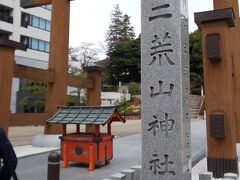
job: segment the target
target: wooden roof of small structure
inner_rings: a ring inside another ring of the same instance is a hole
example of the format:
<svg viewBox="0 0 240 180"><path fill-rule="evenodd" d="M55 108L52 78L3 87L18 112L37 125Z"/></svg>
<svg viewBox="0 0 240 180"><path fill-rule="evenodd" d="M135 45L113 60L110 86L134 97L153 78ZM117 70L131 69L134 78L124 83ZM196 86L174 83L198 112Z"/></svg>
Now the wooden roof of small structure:
<svg viewBox="0 0 240 180"><path fill-rule="evenodd" d="M118 121L125 123L126 121L119 113L116 108L117 107L109 106L101 107L81 106L58 106L58 110L56 114L46 121L49 124L70 124L91 125L105 125L108 123Z"/></svg>

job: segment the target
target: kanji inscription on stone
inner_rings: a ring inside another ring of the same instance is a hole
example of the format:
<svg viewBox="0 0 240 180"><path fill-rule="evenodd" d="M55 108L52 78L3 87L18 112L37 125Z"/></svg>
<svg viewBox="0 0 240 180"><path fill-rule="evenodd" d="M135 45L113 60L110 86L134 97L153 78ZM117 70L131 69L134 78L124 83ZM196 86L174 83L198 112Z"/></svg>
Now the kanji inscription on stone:
<svg viewBox="0 0 240 180"><path fill-rule="evenodd" d="M142 180L157 180L161 179L168 180L190 180L191 166L191 150L190 121L189 102L190 98L189 61L188 16L188 0L142 0L142 22L141 45L141 83L142 105Z"/></svg>
<svg viewBox="0 0 240 180"><path fill-rule="evenodd" d="M153 115L153 121L148 124L149 128L148 127L148 131L153 133L153 136L157 136L156 135L157 130L159 130L166 135L164 136L167 137L168 137L169 132L171 132L174 126L175 120L169 118L169 115L166 113L164 113L164 119L160 119L155 115Z"/></svg>
<svg viewBox="0 0 240 180"><path fill-rule="evenodd" d="M154 97L160 95L166 95L171 96L174 88L174 84L170 83L169 88L169 90L165 91L163 91L163 81L158 81L158 85L155 86L157 87L151 86L150 87L150 97Z"/></svg>
<svg viewBox="0 0 240 180"><path fill-rule="evenodd" d="M170 4L162 4L164 5L160 5L152 7L151 9L154 14L157 14L149 17L149 21L151 21L161 18L171 18L172 16L172 14L168 12L168 10L170 6Z"/></svg>
<svg viewBox="0 0 240 180"><path fill-rule="evenodd" d="M152 155L153 159L149 161L150 167L149 169L153 172L154 175L158 175L156 174L163 175L171 175L175 176L176 173L172 170L171 169L171 165L175 164L171 160L170 162L169 157L166 153L164 156L164 160L165 161L161 162L160 161L158 154L154 154Z"/></svg>
<svg viewBox="0 0 240 180"><path fill-rule="evenodd" d="M172 44L168 42L168 39L171 39L171 37L167 31L166 34L162 37L160 39L158 35L154 35L154 39L151 41L152 45L150 54L152 58L151 62L148 64L151 65L158 60L160 66L162 65L162 61L164 57L169 65L173 65L175 64L170 57L170 55L173 51L172 46Z"/></svg>

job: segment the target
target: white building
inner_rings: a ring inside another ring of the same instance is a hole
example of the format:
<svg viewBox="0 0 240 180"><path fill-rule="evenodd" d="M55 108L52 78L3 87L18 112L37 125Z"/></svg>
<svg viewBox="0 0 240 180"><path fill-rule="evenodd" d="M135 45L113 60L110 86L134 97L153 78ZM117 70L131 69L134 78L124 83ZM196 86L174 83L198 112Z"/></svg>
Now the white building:
<svg viewBox="0 0 240 180"><path fill-rule="evenodd" d="M27 51L21 51L17 50L15 54L15 60L17 64L20 64L44 69L48 69L49 50L50 32L51 26L50 28L51 12L51 5L36 8L24 9L20 7L20 0L0 0L0 36L7 37L12 40L23 43L27 45ZM16 93L19 89L20 80L18 78L14 78L13 81L11 110L12 114L16 112Z"/></svg>
<svg viewBox="0 0 240 180"><path fill-rule="evenodd" d="M129 101L131 97L132 96L128 93L111 92L110 92L101 92L101 106L111 106L118 105L123 102L125 101Z"/></svg>

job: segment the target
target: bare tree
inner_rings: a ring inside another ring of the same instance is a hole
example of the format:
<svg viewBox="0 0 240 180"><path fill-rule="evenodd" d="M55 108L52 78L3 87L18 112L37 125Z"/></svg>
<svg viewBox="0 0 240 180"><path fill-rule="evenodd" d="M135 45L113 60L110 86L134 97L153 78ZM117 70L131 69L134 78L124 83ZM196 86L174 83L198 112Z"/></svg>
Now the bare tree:
<svg viewBox="0 0 240 180"><path fill-rule="evenodd" d="M73 74L80 77L85 77L86 75L84 72L84 67L86 67L94 64L94 63L98 58L98 56L99 50L94 47L96 45L92 43L82 42L79 47L70 47L69 50L69 73ZM86 99L86 91L84 88L78 87L76 89L70 92L70 96L68 96L68 103L71 105L81 105L85 103ZM72 95L75 94L77 95ZM83 96L81 95L84 94Z"/></svg>
<svg viewBox="0 0 240 180"><path fill-rule="evenodd" d="M79 62L80 66L82 69L87 66L94 64L94 62L98 59L98 55L99 51L98 49L94 48L94 44L92 43L82 42L79 47L70 47L69 50L69 56L71 61Z"/></svg>

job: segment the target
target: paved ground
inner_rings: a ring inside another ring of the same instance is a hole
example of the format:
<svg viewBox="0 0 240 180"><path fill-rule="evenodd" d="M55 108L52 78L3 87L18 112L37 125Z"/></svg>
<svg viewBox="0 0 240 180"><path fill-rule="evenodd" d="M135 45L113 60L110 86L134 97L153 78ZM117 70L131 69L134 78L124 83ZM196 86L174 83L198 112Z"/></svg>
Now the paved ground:
<svg viewBox="0 0 240 180"><path fill-rule="evenodd" d="M207 146L206 141L207 143L206 134L206 122L204 121L196 121L191 123L191 134L192 152L192 164L193 166L206 155L206 148Z"/></svg>
<svg viewBox="0 0 240 180"><path fill-rule="evenodd" d="M13 146L20 146L32 144L32 140L36 135L43 134L44 130L44 127L42 126L28 126L26 127L10 127L9 130L9 138ZM125 123L125 124L118 122L114 122L112 125L112 132L114 135L124 137L122 136L127 136L139 133L141 132L141 121L139 120L130 120ZM75 130L75 126L68 125L68 131L71 132ZM102 127L101 131L106 131L106 127ZM83 131L85 127L83 126L81 129L81 131Z"/></svg>
<svg viewBox="0 0 240 180"><path fill-rule="evenodd" d="M114 139L114 158L109 165L100 167L95 170L91 172L88 172L87 167L77 164L71 164L71 167L65 169L61 169L61 180L100 180L106 178L115 173L117 173L126 168L128 168L134 165L141 164L141 136L142 135L138 134L122 137ZM39 155L25 158L19 160L19 164L17 169L17 173L20 180L42 180L47 179L47 158L48 154L43 154ZM202 152L206 145L205 121L200 121L192 123L192 155L193 157ZM132 125L134 129L138 127L134 122Z"/></svg>
<svg viewBox="0 0 240 180"><path fill-rule="evenodd" d="M61 169L61 180L69 180L67 179L75 180L99 180L107 177L112 174L120 171L126 167L131 167L132 165L141 164L141 147L140 134L136 134L138 135L133 135L120 138L116 138L114 141L114 158L109 165L100 167L93 171L89 173L87 166L83 166L78 164L71 164L70 168L65 169ZM48 154L41 154L43 155L34 156L26 158L20 159L18 165L17 172L19 179L30 180L42 180L47 179L46 174L47 176L47 158Z"/></svg>

